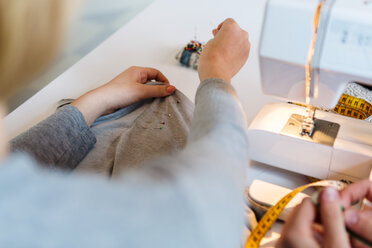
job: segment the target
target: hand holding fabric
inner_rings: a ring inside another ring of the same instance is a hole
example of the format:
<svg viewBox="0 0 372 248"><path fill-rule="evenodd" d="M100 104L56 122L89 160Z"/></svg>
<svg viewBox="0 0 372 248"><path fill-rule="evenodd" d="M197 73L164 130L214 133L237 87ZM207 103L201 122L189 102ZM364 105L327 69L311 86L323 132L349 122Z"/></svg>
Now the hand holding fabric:
<svg viewBox="0 0 372 248"><path fill-rule="evenodd" d="M110 113L120 108L122 108L144 99L156 97L164 97L173 94L176 89L174 86L169 85L168 79L159 71L153 68L135 67L131 67L123 72L106 84L98 88L88 92L73 102L72 105L78 108L83 115L86 121L89 126L101 115ZM164 83L164 85L146 85L145 83L151 80L155 80Z"/></svg>

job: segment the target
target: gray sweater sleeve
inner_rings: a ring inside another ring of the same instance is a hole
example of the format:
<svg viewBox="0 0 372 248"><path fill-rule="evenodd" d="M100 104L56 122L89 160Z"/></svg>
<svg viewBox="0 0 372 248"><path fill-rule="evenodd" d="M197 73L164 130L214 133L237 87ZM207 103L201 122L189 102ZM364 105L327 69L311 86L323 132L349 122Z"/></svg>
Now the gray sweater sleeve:
<svg viewBox="0 0 372 248"><path fill-rule="evenodd" d="M204 247L240 247L244 222L244 196L246 169L249 161L248 154L248 141L246 135L246 123L245 114L238 99L235 91L231 84L219 79L208 79L201 83L197 91L195 102L195 110L188 142L185 152L179 157L191 171L180 174L181 181L185 180L185 185L192 185L189 189L190 199L199 210L198 225L203 222L208 230L205 234L208 241Z"/></svg>
<svg viewBox="0 0 372 248"><path fill-rule="evenodd" d="M95 137L86 123L80 111L73 106L68 105L59 109L52 115L35 126L13 139L10 143L12 151L23 151L32 155L36 160L42 164L68 170L74 169L90 150L94 145L96 141Z"/></svg>
<svg viewBox="0 0 372 248"><path fill-rule="evenodd" d="M178 154L153 160L139 169L124 172L120 178L109 181L89 175L73 174L68 177L60 173L51 173L40 168L30 166L23 160L17 162L17 156L13 157L13 161L5 162L8 166L0 164L0 200L5 204L0 204L0 233L0 247L117 247L140 248L151 247L174 248L225 248L240 247L244 223L244 187L245 171L248 161L244 115L232 85L218 79L209 79L201 83L196 96L196 103L191 132L185 150ZM42 140L44 149L54 146L53 150L63 147L50 158L42 158L51 161L65 161L74 165L81 155L74 158L64 157L66 151L84 154L94 142L94 138L83 124L81 117L69 117L65 108L51 117L54 121L48 120L39 124L37 128L29 131L31 136ZM72 132L68 143L58 144L58 139L42 139L43 135L55 136L56 128L49 123L58 123L66 119L70 120L57 128L58 132L67 135ZM31 141L25 147L36 145ZM50 140L57 143L51 145Z"/></svg>
<svg viewBox="0 0 372 248"><path fill-rule="evenodd" d="M137 208L131 214L131 219L134 223L138 218L149 221L136 225L139 231L146 227L152 230L151 235L141 238L139 247L153 246L158 247L173 247L228 248L241 246L244 223L244 195L246 170L248 163L248 142L246 136L246 128L245 115L237 98L234 88L228 83L219 79L209 79L201 83L197 91L195 102L195 108L188 143L184 151L174 156L166 157L152 161L141 171L134 171L123 176L123 181L127 183L128 187L135 190ZM167 223L158 228L156 223Z"/></svg>

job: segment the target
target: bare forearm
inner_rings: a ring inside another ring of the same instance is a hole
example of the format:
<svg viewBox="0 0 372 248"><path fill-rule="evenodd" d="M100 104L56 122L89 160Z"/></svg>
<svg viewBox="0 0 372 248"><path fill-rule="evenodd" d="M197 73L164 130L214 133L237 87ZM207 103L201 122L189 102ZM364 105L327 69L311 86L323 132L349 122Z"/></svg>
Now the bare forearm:
<svg viewBox="0 0 372 248"><path fill-rule="evenodd" d="M77 99L70 104L74 106L82 113L82 114L88 126L91 126L96 119L104 114L108 112L109 108L106 98L110 96L105 96L105 92L104 88L99 88L88 92Z"/></svg>

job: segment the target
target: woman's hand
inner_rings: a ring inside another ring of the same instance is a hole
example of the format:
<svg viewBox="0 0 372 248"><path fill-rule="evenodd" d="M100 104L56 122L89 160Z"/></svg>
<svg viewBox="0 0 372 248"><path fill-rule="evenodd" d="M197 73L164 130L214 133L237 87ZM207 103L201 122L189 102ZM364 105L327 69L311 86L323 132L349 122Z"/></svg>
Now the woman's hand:
<svg viewBox="0 0 372 248"><path fill-rule="evenodd" d="M238 73L247 60L250 52L250 46L248 34L245 30L241 29L239 25L232 19L227 19L219 25L218 28L213 30L214 38L209 41L204 48L200 58L198 67L199 77L201 81L210 78L220 78L230 82L233 76Z"/></svg>
<svg viewBox="0 0 372 248"><path fill-rule="evenodd" d="M365 198L371 202L372 202L372 182L368 180L364 180L359 182L358 182L351 185L345 189L340 193L341 199L346 209L345 214L344 212L346 226L351 230L365 239L372 243L372 207L366 205L363 210L357 211L348 208L355 202L362 200ZM372 247L365 245L356 239L351 236L351 241L352 247Z"/></svg>
<svg viewBox="0 0 372 248"><path fill-rule="evenodd" d="M327 188L320 193L320 203L319 216L317 216L317 210L315 206L309 198L304 200L300 205L296 207L285 225L280 239L276 247L369 247L359 241L353 237L348 237L345 226L360 236L372 243L371 232L372 234L372 207L366 206L363 210L357 211L349 208L355 202L365 198L372 202L372 182L368 180L364 180L353 184L349 186L341 192L339 192L331 188ZM321 225L316 223L317 217L321 221ZM345 213L341 212L344 207Z"/></svg>
<svg viewBox="0 0 372 248"><path fill-rule="evenodd" d="M83 115L89 127L99 116L110 113L116 110L130 105L143 99L167 96L173 94L176 89L174 86L169 85L168 79L159 71L153 68L131 67L119 75L108 83L98 88L88 92L74 101L72 105L78 108ZM145 83L151 80L154 80L165 83L165 85L146 85Z"/></svg>
<svg viewBox="0 0 372 248"><path fill-rule="evenodd" d="M306 198L300 205L296 207L285 225L280 239L278 242L277 247L303 248L318 247L337 248L350 247L348 237L345 229L342 208L342 204L338 190L331 188L325 188L320 195L320 204L319 213L322 226L316 223L317 215L317 211L316 207L309 198Z"/></svg>

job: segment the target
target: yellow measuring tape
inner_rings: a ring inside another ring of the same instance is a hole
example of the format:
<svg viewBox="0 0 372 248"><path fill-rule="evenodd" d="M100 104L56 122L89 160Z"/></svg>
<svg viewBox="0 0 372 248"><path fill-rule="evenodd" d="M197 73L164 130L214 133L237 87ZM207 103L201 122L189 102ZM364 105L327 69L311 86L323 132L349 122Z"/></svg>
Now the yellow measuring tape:
<svg viewBox="0 0 372 248"><path fill-rule="evenodd" d="M364 120L365 119L372 115L372 104L371 104L367 101L366 100L355 97L349 95L343 94L335 108L333 110L337 113L342 115L360 119Z"/></svg>
<svg viewBox="0 0 372 248"><path fill-rule="evenodd" d="M335 108L334 107L333 111L341 115L359 119L363 120L366 119L372 115L372 104L365 100L360 98L355 97L345 94L343 94ZM298 104L295 105L306 107L306 105L296 103Z"/></svg>
<svg viewBox="0 0 372 248"><path fill-rule="evenodd" d="M330 186L335 187L339 190L343 189L347 185L344 183L339 181L329 180L323 180L325 181L320 181L308 184L297 188L288 194L280 200L277 204L270 208L257 225L252 231L245 244L245 248L256 248L260 246L261 241L270 229L277 219L288 203L299 193L310 187L326 187Z"/></svg>

